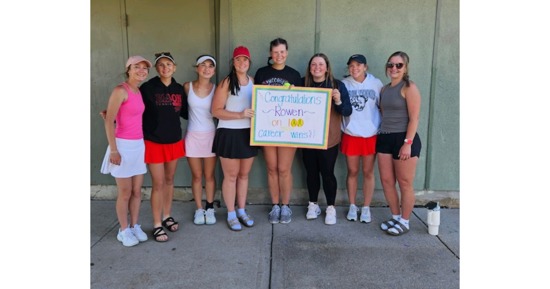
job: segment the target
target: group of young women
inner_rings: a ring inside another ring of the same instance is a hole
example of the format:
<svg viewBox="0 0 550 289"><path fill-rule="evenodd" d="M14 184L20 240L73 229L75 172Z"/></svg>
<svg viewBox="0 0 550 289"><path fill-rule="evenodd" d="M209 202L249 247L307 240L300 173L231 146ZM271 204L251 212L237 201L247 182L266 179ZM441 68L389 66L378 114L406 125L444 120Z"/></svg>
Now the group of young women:
<svg viewBox="0 0 550 289"><path fill-rule="evenodd" d="M125 246L133 246L148 239L138 223L143 178L148 166L152 179L151 203L153 218L153 238L161 243L169 240L165 230L172 232L178 231L178 222L170 215L174 191L174 177L178 159L186 156L192 173L192 192L197 207L193 222L198 225L216 223L214 203L216 157L220 160L223 176L221 191L227 210L227 226L235 232L254 225L254 219L245 211L249 173L260 148L249 144L251 119L256 115L251 106L253 84L284 86L320 87L332 89L327 150L301 149L309 198L306 219L316 219L321 213L318 197L322 182L327 204L325 222L329 225L337 223L335 205L337 182L334 171L339 149L347 158L347 190L350 204L347 219L356 222L359 209L356 204L358 176L361 167L363 178L364 205L361 209L360 222L371 223L370 204L374 190L374 163L377 155L382 187L393 217L381 223L381 229L392 235L401 235L409 231L409 217L414 206L414 177L421 146L417 132L420 108L420 94L416 85L409 78L409 59L406 53L398 51L390 56L386 64L386 75L392 80L386 85L369 73L366 58L360 54L352 55L347 62L349 76L342 80L335 79L328 57L322 53L317 53L311 57L304 77L296 70L286 65L289 44L281 37L270 42L270 55L267 66L258 69L254 77L248 74L251 64L250 52L244 45L234 48L229 74L216 86L211 80L215 73L216 61L212 55L200 55L196 61L197 80L179 85L172 76L176 70L176 62L169 52L156 53L154 65L159 75L140 85L147 77L151 62L140 56L131 56L126 65L127 80L113 90L104 116L108 145L101 172L111 174L117 182L118 192L116 210L120 226L117 238ZM297 147L261 147L267 164L268 186L272 204L268 217L270 224L291 222L290 202L293 182L291 169ZM187 131L183 140L180 125L180 117L188 120ZM202 207L202 187L204 177L206 205ZM399 183L400 199L395 183Z"/></svg>
<svg viewBox="0 0 550 289"><path fill-rule="evenodd" d="M151 205L153 220L153 238L159 242L169 241L165 229L175 233L179 228L179 224L171 215L174 190L174 179L178 160L186 156L192 175L192 190L197 208L194 217L194 224L212 224L216 222L213 203L214 203L216 154L211 151L216 127L210 109L216 85L210 82L215 73L216 61L211 55L202 55L197 58L195 66L198 79L180 85L173 77L177 67L175 59L169 51L155 54L154 64L158 75L139 86L147 77L151 62L140 56L131 56L126 63L126 81L115 88L110 97L107 110L103 113L107 137L109 145L103 163L101 171L106 174L110 173L117 182L118 193L116 210L120 226L117 238L125 246L132 246L147 240L147 235L142 231L138 222L143 176L148 168L152 178ZM183 139L180 118L188 119L185 139ZM202 185L203 175L205 180L206 206L202 208ZM134 133L131 138L124 132L131 128ZM132 222L126 221L129 210Z"/></svg>

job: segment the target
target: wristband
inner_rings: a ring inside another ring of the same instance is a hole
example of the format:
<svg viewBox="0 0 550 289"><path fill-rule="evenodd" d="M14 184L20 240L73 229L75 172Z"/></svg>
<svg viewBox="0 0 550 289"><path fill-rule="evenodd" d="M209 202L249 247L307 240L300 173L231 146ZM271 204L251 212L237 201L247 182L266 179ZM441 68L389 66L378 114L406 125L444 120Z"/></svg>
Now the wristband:
<svg viewBox="0 0 550 289"><path fill-rule="evenodd" d="M404 139L404 143L407 144L411 145L413 142L413 140L411 139Z"/></svg>
<svg viewBox="0 0 550 289"><path fill-rule="evenodd" d="M110 154L118 153L118 151L114 150L116 151L111 151Z"/></svg>

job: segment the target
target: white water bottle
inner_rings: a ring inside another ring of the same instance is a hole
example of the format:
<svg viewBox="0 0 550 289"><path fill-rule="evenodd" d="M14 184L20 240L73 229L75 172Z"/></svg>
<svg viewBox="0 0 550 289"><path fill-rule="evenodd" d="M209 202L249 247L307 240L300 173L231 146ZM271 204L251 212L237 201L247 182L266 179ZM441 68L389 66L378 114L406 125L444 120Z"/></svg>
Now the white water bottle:
<svg viewBox="0 0 550 289"><path fill-rule="evenodd" d="M428 209L427 219L428 229L429 234L434 236L438 235L439 228L440 222L440 209L439 202L437 202L436 206Z"/></svg>

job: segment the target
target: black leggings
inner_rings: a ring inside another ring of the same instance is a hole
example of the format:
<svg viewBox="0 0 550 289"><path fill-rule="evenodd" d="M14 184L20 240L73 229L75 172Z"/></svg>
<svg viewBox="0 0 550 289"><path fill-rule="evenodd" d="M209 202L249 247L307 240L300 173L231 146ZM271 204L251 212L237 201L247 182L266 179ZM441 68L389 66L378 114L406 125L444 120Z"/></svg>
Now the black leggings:
<svg viewBox="0 0 550 289"><path fill-rule="evenodd" d="M323 188L326 197L327 205L334 205L335 203L337 186L337 181L334 172L335 165L338 154L338 145L326 150L312 149L302 149L303 162L305 167L308 192L310 202L317 202L320 189L321 177L323 182Z"/></svg>

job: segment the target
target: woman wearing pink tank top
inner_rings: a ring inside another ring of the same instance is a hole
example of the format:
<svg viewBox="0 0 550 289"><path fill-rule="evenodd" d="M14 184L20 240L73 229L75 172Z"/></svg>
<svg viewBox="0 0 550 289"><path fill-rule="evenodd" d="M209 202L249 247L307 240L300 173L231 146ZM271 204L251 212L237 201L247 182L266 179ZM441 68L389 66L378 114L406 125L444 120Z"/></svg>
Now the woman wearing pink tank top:
<svg viewBox="0 0 550 289"><path fill-rule="evenodd" d="M126 81L115 87L110 96L105 114L105 130L109 145L100 171L105 174L111 174L116 179L118 194L116 204L116 211L120 227L116 238L125 246L130 247L147 240L147 236L142 230L138 222L141 200L141 190L144 175L147 171L144 159L145 146L144 145L142 125L142 116L144 109L144 105L138 85L147 78L149 69L152 65L149 61L140 56L131 56L126 62ZM130 222L128 222L128 211L130 215Z"/></svg>

